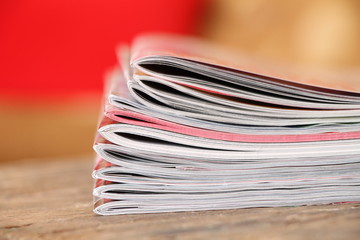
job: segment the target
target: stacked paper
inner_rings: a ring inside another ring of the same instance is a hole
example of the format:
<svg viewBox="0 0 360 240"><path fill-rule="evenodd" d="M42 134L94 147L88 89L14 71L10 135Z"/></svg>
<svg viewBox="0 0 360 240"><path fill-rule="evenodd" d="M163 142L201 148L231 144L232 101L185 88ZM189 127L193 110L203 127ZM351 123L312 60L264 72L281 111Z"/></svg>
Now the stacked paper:
<svg viewBox="0 0 360 240"><path fill-rule="evenodd" d="M281 68L274 68L243 56L229 54L200 40L176 36L145 36L136 40L129 53L121 56L121 70L114 71L109 80L111 84L105 105L104 114L94 147L98 155L93 176L97 181L94 189L95 203L95 212L103 215L225 209L240 208L290 206L360 201L360 83L349 79L337 80L334 76L316 75L288 72Z"/></svg>

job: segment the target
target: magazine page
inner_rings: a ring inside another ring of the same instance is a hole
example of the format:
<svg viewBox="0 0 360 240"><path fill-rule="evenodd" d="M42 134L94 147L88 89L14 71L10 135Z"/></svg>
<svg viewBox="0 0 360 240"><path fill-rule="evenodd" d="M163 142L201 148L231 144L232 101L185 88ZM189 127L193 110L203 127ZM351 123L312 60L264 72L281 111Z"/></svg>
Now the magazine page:
<svg viewBox="0 0 360 240"><path fill-rule="evenodd" d="M205 40L192 37L163 34L149 34L138 37L133 43L132 48L131 63L136 66L146 63L148 59L150 64L162 58L169 59L178 59L189 60L194 65L199 64L205 66L218 66L218 75L224 70L233 70L237 73L253 76L256 79L259 75L266 82L270 82L274 84L285 85L296 88L298 87L310 90L320 91L337 94L343 94L344 92L352 92L353 96L359 97L360 85L358 78L360 74L359 69L351 69L347 71L337 72L326 69L322 71L302 68L298 66L293 66L282 63L272 63L264 60L256 59L250 55L246 55L243 53L236 53L217 45L210 43Z"/></svg>

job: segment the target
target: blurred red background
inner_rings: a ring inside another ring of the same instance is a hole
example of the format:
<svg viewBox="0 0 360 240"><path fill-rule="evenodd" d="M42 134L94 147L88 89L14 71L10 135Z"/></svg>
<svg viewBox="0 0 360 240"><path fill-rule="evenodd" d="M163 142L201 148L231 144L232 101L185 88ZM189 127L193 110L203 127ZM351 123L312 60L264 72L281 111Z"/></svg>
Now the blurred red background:
<svg viewBox="0 0 360 240"><path fill-rule="evenodd" d="M16 96L44 99L70 95L84 92L101 93L104 71L116 63L114 49L118 43L123 42L129 43L137 33L151 31L160 31L180 33L193 33L197 31L197 18L203 2L198 0L174 0L170 1L162 0L130 0L126 1L112 0L103 1L97 0L60 0L55 1L39 0L1 0L0 5L0 50L1 54L0 73L1 85L0 94L7 97Z"/></svg>

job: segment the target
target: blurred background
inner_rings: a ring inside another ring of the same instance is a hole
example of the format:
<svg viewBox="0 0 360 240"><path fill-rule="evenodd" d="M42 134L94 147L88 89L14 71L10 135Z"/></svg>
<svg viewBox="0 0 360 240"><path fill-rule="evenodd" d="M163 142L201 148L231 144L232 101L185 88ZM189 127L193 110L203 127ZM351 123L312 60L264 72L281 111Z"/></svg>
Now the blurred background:
<svg viewBox="0 0 360 240"><path fill-rule="evenodd" d="M114 48L120 43L130 43L135 36L143 32L166 32L195 35L203 37L233 49L271 60L323 68L340 69L360 69L360 0L315 0L311 1L297 0L290 1L282 0L134 0L90 0L86 1L54 0L1 0L0 5L0 162L11 162L27 159L45 160L64 156L91 155L93 139L95 134L102 98L104 73L116 64Z"/></svg>

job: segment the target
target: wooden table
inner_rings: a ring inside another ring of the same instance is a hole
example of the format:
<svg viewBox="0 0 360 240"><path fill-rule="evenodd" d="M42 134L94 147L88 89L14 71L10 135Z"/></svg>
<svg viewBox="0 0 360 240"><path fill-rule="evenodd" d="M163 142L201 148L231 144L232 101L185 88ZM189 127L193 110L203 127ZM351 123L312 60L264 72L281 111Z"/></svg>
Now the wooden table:
<svg viewBox="0 0 360 240"><path fill-rule="evenodd" d="M173 239L360 239L360 204L326 205L322 206L242 209L235 210L136 215L126 215L106 217L94 215L92 211L92 181L91 177L92 157L90 157L33 163L15 163L0 166L0 240L31 239Z"/></svg>

